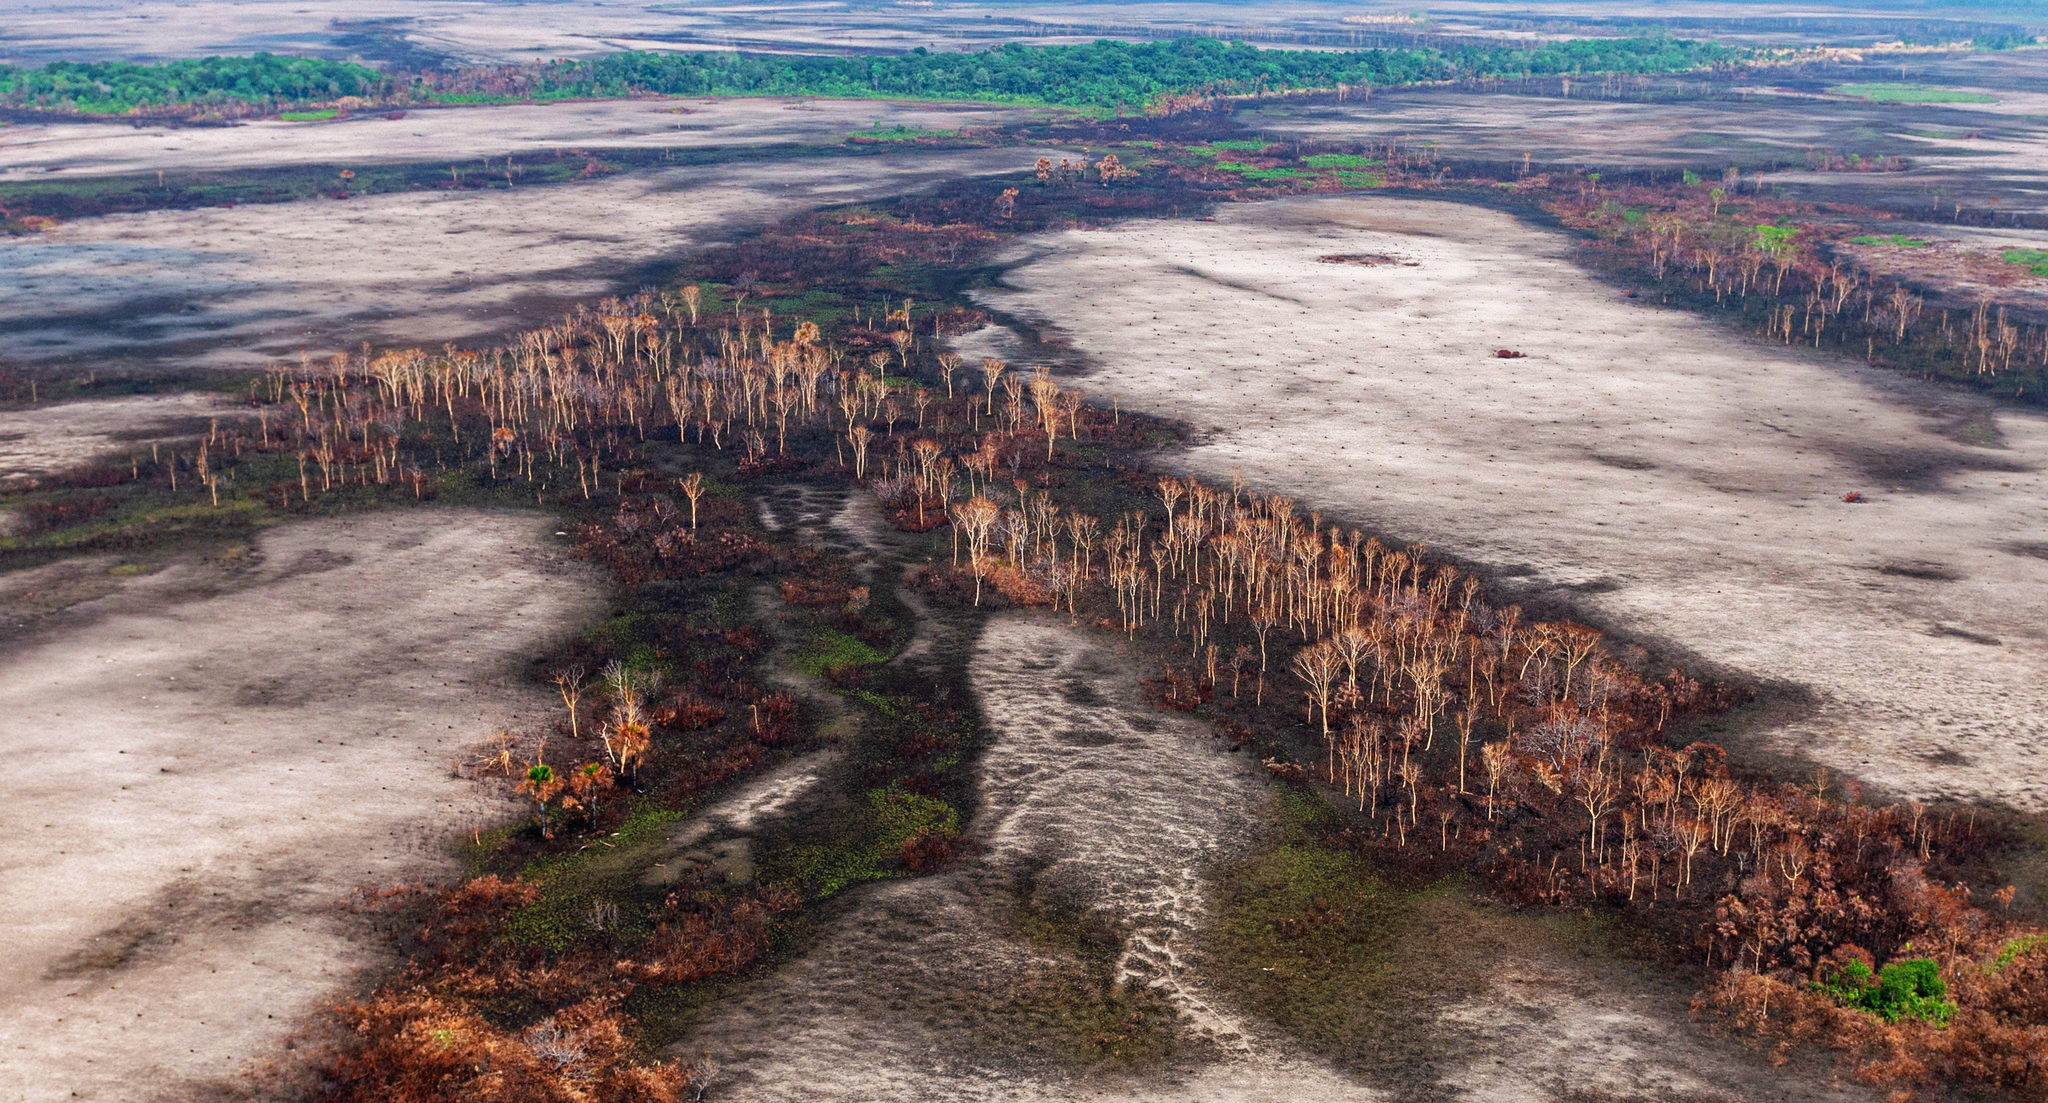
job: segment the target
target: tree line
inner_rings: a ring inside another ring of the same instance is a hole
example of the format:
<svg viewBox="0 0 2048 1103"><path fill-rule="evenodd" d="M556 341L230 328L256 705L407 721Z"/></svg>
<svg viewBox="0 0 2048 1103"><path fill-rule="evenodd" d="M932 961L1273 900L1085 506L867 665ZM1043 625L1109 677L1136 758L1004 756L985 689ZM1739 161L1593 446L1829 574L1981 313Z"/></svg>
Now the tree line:
<svg viewBox="0 0 2048 1103"><path fill-rule="evenodd" d="M1109 111L1136 111L1167 97L1236 95L1349 87L1376 87L1466 79L1590 73L1670 73L1738 63L1754 52L1701 41L1658 36L1558 41L1535 45L1481 44L1343 51L1268 49L1200 37L1137 44L1108 40L1073 46L1029 47L1014 43L970 53L914 51L885 57L626 51L578 60L387 75L352 63L262 54L166 62L55 63L40 68L0 67L0 105L91 114L121 114L141 110L307 106L349 99L389 105L651 95L701 96L750 95L949 99L1044 104Z"/></svg>
<svg viewBox="0 0 2048 1103"><path fill-rule="evenodd" d="M0 65L0 105L20 109L45 109L87 114L124 114L144 109L184 107L273 109L334 101L346 97L375 98L392 96L397 86L384 74L360 64L314 58L279 56L260 52L250 56L183 59L154 64L119 61L85 63L60 61L39 67Z"/></svg>

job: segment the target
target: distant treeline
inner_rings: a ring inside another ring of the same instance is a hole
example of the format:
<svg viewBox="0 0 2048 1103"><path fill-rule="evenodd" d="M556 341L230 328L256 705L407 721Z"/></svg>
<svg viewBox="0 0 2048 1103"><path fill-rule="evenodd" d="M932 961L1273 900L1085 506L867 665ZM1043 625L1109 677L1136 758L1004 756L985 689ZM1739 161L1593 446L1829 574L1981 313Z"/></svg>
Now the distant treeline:
<svg viewBox="0 0 2048 1103"><path fill-rule="evenodd" d="M353 63L259 53L248 57L214 57L173 61L161 64L56 62L39 68L0 66L0 106L97 114L122 114L144 109L200 107L282 107L329 102L345 97L384 98L394 94L393 80L374 69Z"/></svg>
<svg viewBox="0 0 2048 1103"><path fill-rule="evenodd" d="M1200 38L1138 44L1110 41L1075 46L1029 47L1012 44L977 53L929 53L857 57L625 52L587 59L399 77L343 62L259 54L164 63L58 63L35 69L0 66L0 106L96 114L211 108L235 113L323 104L348 97L383 103L579 98L636 94L947 98L1021 102L1109 110L1141 108L1163 97L1408 84L1471 78L1592 73L1650 74L1682 71L1742 60L1751 52L1700 41L1661 37L1565 40L1534 47L1475 45L1459 47L1336 51L1264 49Z"/></svg>
<svg viewBox="0 0 2048 1103"><path fill-rule="evenodd" d="M1531 48L1493 45L1347 51L1265 49L1199 37L1137 44L1114 41L1036 48L1012 44L977 53L912 53L883 57L852 57L633 52L517 69L466 72L434 80L434 92L443 95L603 96L642 93L685 95L750 94L987 99L1103 109L1137 108L1166 95L1244 93L1355 86L1385 86L1470 78L1591 73L1662 73L1688 70L1743 59L1749 52L1711 43L1665 37L1566 40Z"/></svg>

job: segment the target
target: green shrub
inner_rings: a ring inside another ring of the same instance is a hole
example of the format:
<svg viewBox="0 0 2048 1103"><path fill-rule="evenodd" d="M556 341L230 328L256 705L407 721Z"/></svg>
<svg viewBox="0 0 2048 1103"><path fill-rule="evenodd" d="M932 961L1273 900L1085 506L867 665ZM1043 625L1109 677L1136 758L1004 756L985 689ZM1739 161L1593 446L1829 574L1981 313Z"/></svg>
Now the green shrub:
<svg viewBox="0 0 2048 1103"><path fill-rule="evenodd" d="M1908 1019L1919 1019L1944 1027L1956 1011L1956 1005L1946 998L1946 987L1933 960L1922 958L1895 961L1886 965L1873 977L1869 966L1858 960L1852 960L1837 967L1830 976L1815 987L1845 1005L1877 1015L1889 1024Z"/></svg>
<svg viewBox="0 0 2048 1103"><path fill-rule="evenodd" d="M1793 240L1800 231L1798 226L1782 226L1765 223L1754 226L1753 230L1755 243L1759 250L1771 254L1781 253L1792 246Z"/></svg>
<svg viewBox="0 0 2048 1103"><path fill-rule="evenodd" d="M2029 248L2016 248L2006 250L2001 257L2005 262L2025 267L2035 276L2048 277L2048 250Z"/></svg>

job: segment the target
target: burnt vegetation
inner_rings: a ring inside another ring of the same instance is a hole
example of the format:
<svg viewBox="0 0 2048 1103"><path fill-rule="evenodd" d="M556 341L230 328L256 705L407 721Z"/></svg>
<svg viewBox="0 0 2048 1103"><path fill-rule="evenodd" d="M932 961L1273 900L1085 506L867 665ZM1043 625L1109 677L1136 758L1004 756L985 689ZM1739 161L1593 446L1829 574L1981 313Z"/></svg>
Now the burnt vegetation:
<svg viewBox="0 0 2048 1103"><path fill-rule="evenodd" d="M529 802L528 822L471 840L471 876L455 887L400 886L365 899L400 934L406 965L343 1007L299 1089L336 1100L675 1100L695 1095L708 1070L655 1057L701 993L774 960L821 902L863 881L939 870L959 851L976 733L963 689L881 661L906 636L907 611L838 558L757 522L749 489L790 478L859 488L900 531L926 534L935 558L914 584L951 611L1036 606L1146 650L1158 670L1143 687L1155 707L1197 714L1291 785L1320 792L1343 814L1317 823L1317 842L1379 870L1470 876L1505 907L1598 909L1650 934L1673 966L1697 972L1701 1013L1776 1041L1832 1046L1868 1081L1905 1091L1950 1083L2031 1099L2048 1093L2048 935L2010 913L2000 830L1963 809L1870 801L1849 781L1765 777L1688 730L1743 701L1744 690L1691 678L1580 623L1539 619L1423 547L1398 547L1252 487L1209 485L1145 470L1143 453L1172 430L1101 406L1045 369L954 357L942 341L985 320L956 297L958 271L1016 232L1262 195L1397 186L1506 192L1585 230L1615 264L1653 284L1742 315L1771 339L1854 348L1910 368L2034 394L2047 352L2042 329L1998 312L1930 309L1919 290L1861 275L1795 222L1821 211L1721 184L1458 173L1434 149L1284 146L1232 137L1200 118L1180 132L1089 123L1114 148L917 199L805 216L701 259L692 284L605 302L491 349L363 351L276 369L247 387L252 422L216 426L193 444L64 475L17 494L30 528L0 546L16 564L63 551L135 548L317 511L443 500L536 503L568 517L577 553L604 566L617 586L616 616L535 669L563 702L558 724L494 739L463 768ZM761 593L804 619L815 676L860 710L847 806L744 879L696 868L655 886L638 879L668 826L718 790L823 742L815 707L770 678L772 644L751 608ZM1282 933L1334 923L1315 902ZM1331 254L1329 264L1400 264L1399 258Z"/></svg>

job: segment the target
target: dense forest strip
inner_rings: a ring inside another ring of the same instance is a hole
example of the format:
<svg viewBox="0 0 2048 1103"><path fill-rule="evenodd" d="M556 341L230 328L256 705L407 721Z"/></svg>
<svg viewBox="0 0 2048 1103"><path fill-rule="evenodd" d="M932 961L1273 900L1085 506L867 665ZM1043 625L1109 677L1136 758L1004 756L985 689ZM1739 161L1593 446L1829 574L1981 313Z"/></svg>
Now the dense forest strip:
<svg viewBox="0 0 2048 1103"><path fill-rule="evenodd" d="M392 80L376 70L353 63L259 53L246 57L212 57L151 64L124 62L57 62L41 67L0 66L0 105L92 115L129 113L140 109L197 106L278 107L334 101L345 97L378 98L393 94Z"/></svg>
<svg viewBox="0 0 2048 1103"><path fill-rule="evenodd" d="M1666 36L1550 42L1534 47L1489 44L1357 51L1271 50L1201 38L1139 44L1110 41L1075 46L1027 47L1015 43L978 53L911 53L881 57L624 52L586 59L440 73L385 74L351 63L260 54L151 64L120 62L52 64L41 68L0 67L0 107L91 115L207 110L239 115L356 101L370 106L638 95L759 95L956 99L1039 104L1121 112L1163 106L1176 98L1411 84L1463 79L1578 74L1655 74L1737 64L1757 56L1752 50Z"/></svg>

